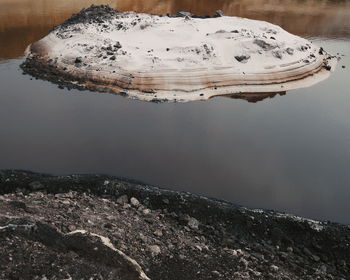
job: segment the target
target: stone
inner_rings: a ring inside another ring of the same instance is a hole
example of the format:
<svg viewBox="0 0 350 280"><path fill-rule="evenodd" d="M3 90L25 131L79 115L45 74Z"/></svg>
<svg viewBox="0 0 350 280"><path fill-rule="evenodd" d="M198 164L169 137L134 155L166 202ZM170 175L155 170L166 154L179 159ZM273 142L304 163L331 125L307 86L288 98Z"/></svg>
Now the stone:
<svg viewBox="0 0 350 280"><path fill-rule="evenodd" d="M183 11L179 11L175 14L179 17L192 17L192 14L188 12Z"/></svg>
<svg viewBox="0 0 350 280"><path fill-rule="evenodd" d="M158 229L154 232L154 236L155 235L159 237L163 236L162 230Z"/></svg>
<svg viewBox="0 0 350 280"><path fill-rule="evenodd" d="M76 226L74 225L69 225L68 227L69 231L75 231L76 230Z"/></svg>
<svg viewBox="0 0 350 280"><path fill-rule="evenodd" d="M161 250L159 246L157 245L152 245L148 247L152 255L152 256L156 256L160 254L161 252Z"/></svg>
<svg viewBox="0 0 350 280"><path fill-rule="evenodd" d="M117 203L122 205L128 203L128 197L127 195L123 195L119 197L118 197L116 201Z"/></svg>
<svg viewBox="0 0 350 280"><path fill-rule="evenodd" d="M278 272L279 268L279 267L275 265L271 265L270 267L271 271L276 272Z"/></svg>
<svg viewBox="0 0 350 280"><path fill-rule="evenodd" d="M221 277L221 274L217 271L212 271L211 274L215 277Z"/></svg>
<svg viewBox="0 0 350 280"><path fill-rule="evenodd" d="M81 63L82 63L82 58L81 57L77 57L75 60L75 62L76 64Z"/></svg>
<svg viewBox="0 0 350 280"><path fill-rule="evenodd" d="M166 198L162 200L165 204L169 204L169 199Z"/></svg>
<svg viewBox="0 0 350 280"><path fill-rule="evenodd" d="M199 221L196 219L192 217L190 217L187 224L191 229L198 229L199 225Z"/></svg>
<svg viewBox="0 0 350 280"><path fill-rule="evenodd" d="M243 55L239 56L235 56L235 58L238 62L245 63L250 59L250 56L248 55Z"/></svg>
<svg viewBox="0 0 350 280"><path fill-rule="evenodd" d="M130 202L133 207L137 207L140 206L140 202L134 197L133 196L130 200Z"/></svg>
<svg viewBox="0 0 350 280"><path fill-rule="evenodd" d="M218 10L216 11L214 16L217 17L223 17L224 15L223 11L222 10Z"/></svg>
<svg viewBox="0 0 350 280"><path fill-rule="evenodd" d="M320 261L320 257L316 255L312 255L312 259L316 262L319 262Z"/></svg>

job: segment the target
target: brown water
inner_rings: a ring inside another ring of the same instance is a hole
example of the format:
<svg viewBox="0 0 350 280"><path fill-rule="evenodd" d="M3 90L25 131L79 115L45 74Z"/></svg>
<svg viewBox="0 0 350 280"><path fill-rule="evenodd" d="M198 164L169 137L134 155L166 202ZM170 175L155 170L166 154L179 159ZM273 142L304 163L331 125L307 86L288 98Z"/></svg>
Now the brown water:
<svg viewBox="0 0 350 280"><path fill-rule="evenodd" d="M137 0L100 1L80 0L0 0L0 169L19 168L58 174L77 173L103 173L124 176L175 189L189 191L232 201L246 206L276 209L318 219L328 219L350 224L350 18L350 1L294 0L192 0ZM306 37L331 52L345 55L339 63L337 71L328 80L310 88L295 91L254 103L226 98L215 98L209 101L180 104L156 104L130 100L122 97L107 94L62 90L47 82L21 75L19 68L24 50L27 45L47 34L52 27L59 24L72 14L93 3L105 3L117 9L154 13L174 13L178 10L186 10L198 14L212 14L218 9L224 10L225 14L265 20L278 24L290 32Z"/></svg>

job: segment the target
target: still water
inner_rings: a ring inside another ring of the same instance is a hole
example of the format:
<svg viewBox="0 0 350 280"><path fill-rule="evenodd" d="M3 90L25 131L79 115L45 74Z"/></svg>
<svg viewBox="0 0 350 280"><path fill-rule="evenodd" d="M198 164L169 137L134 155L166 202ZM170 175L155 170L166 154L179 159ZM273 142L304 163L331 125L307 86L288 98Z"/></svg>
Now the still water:
<svg viewBox="0 0 350 280"><path fill-rule="evenodd" d="M329 220L350 224L350 5L350 1L296 0L214 0L116 0L112 1L88 0L0 0L0 169L24 169L57 174L80 173L101 173L128 177L169 188L188 191L227 200L246 206L280 210L316 219ZM118 96L99 93L63 90L48 82L35 79L22 75L19 66L23 59L23 51L28 44L46 35L53 26L59 24L72 14L93 3L109 5L120 10L131 10L153 13L173 13L180 9L199 14L212 14L220 8L226 14L270 21L293 33L306 37L334 54L343 54L336 71L328 80L310 88L289 92L285 95L268 98L256 103L222 97L203 102L157 104L131 100Z"/></svg>

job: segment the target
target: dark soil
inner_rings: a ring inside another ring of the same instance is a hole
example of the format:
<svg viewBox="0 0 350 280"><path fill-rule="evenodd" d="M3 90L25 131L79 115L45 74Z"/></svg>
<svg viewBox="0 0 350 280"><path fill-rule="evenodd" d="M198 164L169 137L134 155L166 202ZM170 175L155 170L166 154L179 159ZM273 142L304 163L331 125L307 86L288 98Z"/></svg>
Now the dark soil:
<svg viewBox="0 0 350 280"><path fill-rule="evenodd" d="M138 279L132 270L125 269L123 260L114 261L113 252L107 252L96 238L72 235L67 233L77 230L83 230L109 238L115 247L137 262L150 279L315 279L350 279L350 227L329 222L316 222L271 211L251 210L225 202L186 193L171 191L113 177L93 175L79 176L74 175L57 177L21 171L2 171L0 177L0 279Z"/></svg>

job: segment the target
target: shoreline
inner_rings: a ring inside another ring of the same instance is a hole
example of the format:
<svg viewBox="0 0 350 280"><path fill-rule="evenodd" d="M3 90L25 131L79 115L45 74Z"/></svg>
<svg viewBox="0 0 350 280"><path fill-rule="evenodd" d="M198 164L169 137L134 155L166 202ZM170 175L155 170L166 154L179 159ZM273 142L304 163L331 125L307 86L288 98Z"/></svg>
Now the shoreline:
<svg viewBox="0 0 350 280"><path fill-rule="evenodd" d="M10 224L17 224L21 222L41 223L66 237L71 231L82 230L109 238L115 247L137 262L149 279L181 279L190 279L194 277L198 279L332 279L345 279L350 272L350 246L350 227L332 222L321 222L269 210L251 209L226 202L184 192L172 191L110 176L98 175L84 175L54 176L22 171L0 171L0 178L0 214L0 227ZM48 252L62 253L38 235L35 240L41 240ZM99 259L90 260L86 255L78 255L84 260L92 261L94 265L105 266ZM34 240L26 234L13 232L8 238L18 236L27 240ZM1 265L11 267L11 263L2 261ZM0 241L4 234L0 229ZM35 250L28 245L28 250ZM14 244L21 245L13 239ZM36 264L40 264L39 256ZM104 279L110 279L106 274ZM41 263L40 268L46 266Z"/></svg>

